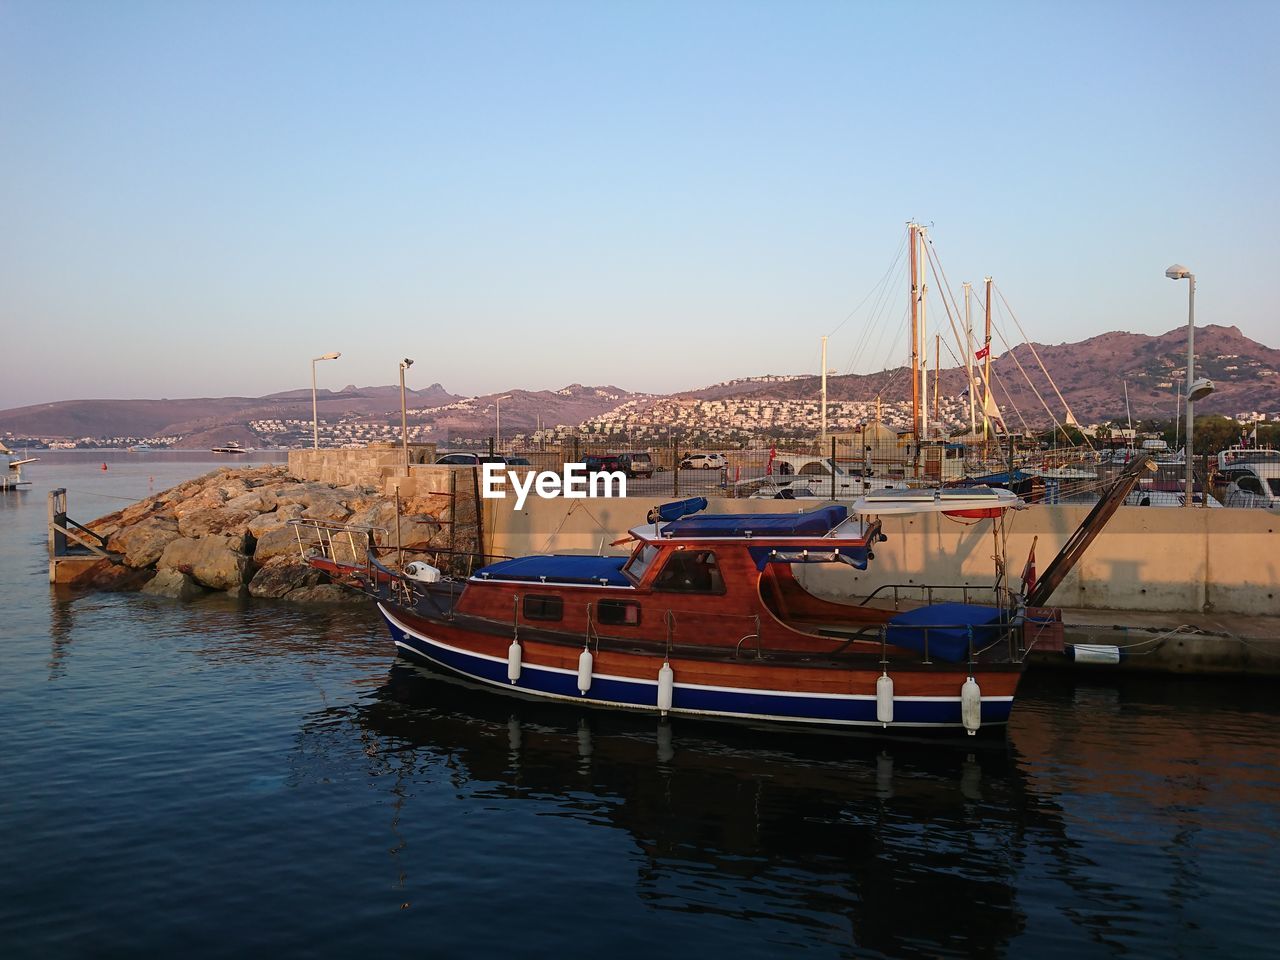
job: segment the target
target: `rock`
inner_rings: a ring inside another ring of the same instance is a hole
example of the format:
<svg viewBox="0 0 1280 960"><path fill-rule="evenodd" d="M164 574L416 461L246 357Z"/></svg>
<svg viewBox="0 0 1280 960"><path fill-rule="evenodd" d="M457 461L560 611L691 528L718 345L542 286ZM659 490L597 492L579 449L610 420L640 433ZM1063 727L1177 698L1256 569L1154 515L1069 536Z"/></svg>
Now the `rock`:
<svg viewBox="0 0 1280 960"><path fill-rule="evenodd" d="M407 550L420 550L432 546L441 546L435 541L443 527L434 517L420 514L413 515L403 511L400 517L399 541L397 541L395 504L384 501L377 501L361 513L353 517L349 522L374 528L378 543L386 548L400 546Z"/></svg>
<svg viewBox="0 0 1280 960"><path fill-rule="evenodd" d="M289 521L301 517L305 508L300 504L287 504L276 509L271 512L261 514L249 522L246 532L259 539L266 533L287 525Z"/></svg>
<svg viewBox="0 0 1280 960"><path fill-rule="evenodd" d="M255 510L235 509L226 504L211 508L185 511L179 515L177 527L182 536L192 538L223 534L241 535L247 531L248 524L259 515Z"/></svg>
<svg viewBox="0 0 1280 960"><path fill-rule="evenodd" d="M286 557L277 557L270 563L260 568L249 583L248 591L253 597L281 598L294 591L318 585L325 581L324 574L300 562L294 562Z"/></svg>
<svg viewBox="0 0 1280 960"><path fill-rule="evenodd" d="M175 569L160 570L143 588L141 592L149 595L185 601L193 599L204 594L204 590L190 576Z"/></svg>
<svg viewBox="0 0 1280 960"><path fill-rule="evenodd" d="M263 532L257 539L253 558L255 563L261 566L276 558L291 557L299 563L303 560L294 526L283 525Z"/></svg>
<svg viewBox="0 0 1280 960"><path fill-rule="evenodd" d="M367 599L362 594L331 583L324 583L291 591L284 598L291 602L332 604L347 603L362 603Z"/></svg>
<svg viewBox="0 0 1280 960"><path fill-rule="evenodd" d="M224 506L227 510L243 511L260 514L275 510L277 505L276 498L262 489L253 489L245 493L227 500Z"/></svg>
<svg viewBox="0 0 1280 960"><path fill-rule="evenodd" d="M149 517L131 526L124 526L109 538L107 546L110 551L123 555L125 564L133 568L149 567L158 560L169 543L181 536L176 521L161 517Z"/></svg>
<svg viewBox="0 0 1280 960"><path fill-rule="evenodd" d="M247 581L252 560L243 553L245 537L208 536L198 539L181 537L169 542L157 564L158 571L172 569L189 575L201 584L212 589L232 591L241 589Z"/></svg>

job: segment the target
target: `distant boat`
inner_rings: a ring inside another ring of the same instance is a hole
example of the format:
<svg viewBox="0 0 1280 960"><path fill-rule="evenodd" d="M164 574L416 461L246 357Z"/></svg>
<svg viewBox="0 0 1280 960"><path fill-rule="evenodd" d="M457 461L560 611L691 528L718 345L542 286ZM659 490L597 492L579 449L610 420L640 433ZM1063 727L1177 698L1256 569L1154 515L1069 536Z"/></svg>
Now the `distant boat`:
<svg viewBox="0 0 1280 960"><path fill-rule="evenodd" d="M248 447L244 447L233 441L225 445L212 447L210 452L228 454L240 454L252 452L254 448Z"/></svg>
<svg viewBox="0 0 1280 960"><path fill-rule="evenodd" d="M126 451L131 453L148 451L152 449L150 445L144 443L130 446L126 448Z"/></svg>

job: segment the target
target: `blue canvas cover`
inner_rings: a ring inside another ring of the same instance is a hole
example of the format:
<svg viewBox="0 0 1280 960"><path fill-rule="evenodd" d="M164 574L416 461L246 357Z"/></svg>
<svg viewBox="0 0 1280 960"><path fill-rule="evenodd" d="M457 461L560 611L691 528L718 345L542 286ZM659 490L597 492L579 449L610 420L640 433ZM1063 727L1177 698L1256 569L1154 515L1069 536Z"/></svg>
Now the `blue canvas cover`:
<svg viewBox="0 0 1280 960"><path fill-rule="evenodd" d="M976 652L998 639L1004 626L1002 610L997 607L958 603L942 603L930 605L896 615L888 622L886 637L887 643L924 653L927 628L929 658L951 662L962 662L967 660L969 652L969 630L973 631L973 647Z"/></svg>
<svg viewBox="0 0 1280 960"><path fill-rule="evenodd" d="M756 537L823 536L848 517L848 507L834 504L803 513L707 515L688 517L669 523L663 530L663 536L687 538L707 537L712 538L742 537L749 533Z"/></svg>
<svg viewBox="0 0 1280 960"><path fill-rule="evenodd" d="M497 562L476 571L475 576L482 579L497 579L568 584L589 584L607 586L631 586L630 582L621 571L628 558L624 556L603 557L586 555L535 555Z"/></svg>
<svg viewBox="0 0 1280 960"><path fill-rule="evenodd" d="M649 522L667 522L676 520L693 513L706 509L708 502L705 497L695 497L663 504L654 511L650 511Z"/></svg>

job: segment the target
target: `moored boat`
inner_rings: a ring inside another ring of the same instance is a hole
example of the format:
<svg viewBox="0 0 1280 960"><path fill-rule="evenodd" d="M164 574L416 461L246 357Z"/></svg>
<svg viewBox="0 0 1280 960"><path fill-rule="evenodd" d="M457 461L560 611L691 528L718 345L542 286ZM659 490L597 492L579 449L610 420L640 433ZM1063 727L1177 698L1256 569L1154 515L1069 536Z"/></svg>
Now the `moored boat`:
<svg viewBox="0 0 1280 960"><path fill-rule="evenodd" d="M888 491L855 504L856 514L837 504L801 513L706 515L702 499L664 505L628 534L628 556L531 555L489 563L461 582L442 579L434 568L415 562L399 573L380 563L373 548L363 562L343 561L329 546L349 542L329 532L312 543L312 564L375 597L398 651L437 669L519 694L612 708L824 727L968 731L1002 727L1009 719L1028 644L1026 611L1002 581L980 591L972 587L884 587L857 603L822 599L805 589L799 569L814 563L866 570L883 535L877 513L932 511L999 520L1020 500L1003 490L960 491ZM931 602L906 603L906 592ZM982 591L988 603L971 602Z"/></svg>

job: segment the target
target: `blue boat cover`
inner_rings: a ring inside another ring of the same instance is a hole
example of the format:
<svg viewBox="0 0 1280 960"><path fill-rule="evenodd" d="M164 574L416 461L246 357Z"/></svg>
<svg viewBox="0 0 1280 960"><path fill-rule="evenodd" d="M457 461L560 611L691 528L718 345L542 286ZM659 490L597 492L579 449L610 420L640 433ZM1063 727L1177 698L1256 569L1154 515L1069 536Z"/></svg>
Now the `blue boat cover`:
<svg viewBox="0 0 1280 960"><path fill-rule="evenodd" d="M696 497L670 502L661 505L656 510L650 512L649 522L668 522L676 520L693 513L706 509L708 502L705 497Z"/></svg>
<svg viewBox="0 0 1280 960"><path fill-rule="evenodd" d="M624 556L556 555L533 555L490 564L475 572L480 579L498 579L567 584L586 584L616 586L630 586L631 582L620 571L629 558Z"/></svg>
<svg viewBox="0 0 1280 960"><path fill-rule="evenodd" d="M886 628L886 640L890 644L924 653L926 632L929 658L957 663L967 660L969 652L969 633L972 628L974 651L979 650L998 639L1004 627L1002 611L996 607L957 603L939 603L902 613L891 618Z"/></svg>
<svg viewBox="0 0 1280 960"><path fill-rule="evenodd" d="M748 534L759 537L823 536L847 518L848 510L846 506L833 504L811 511L800 513L706 515L683 518L669 523L663 530L663 536L721 538L742 537Z"/></svg>

